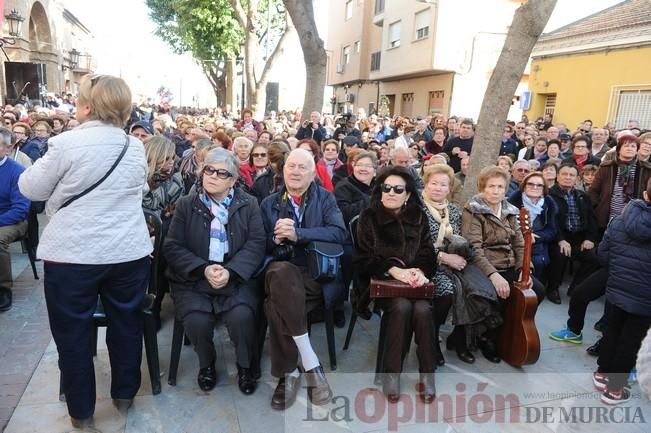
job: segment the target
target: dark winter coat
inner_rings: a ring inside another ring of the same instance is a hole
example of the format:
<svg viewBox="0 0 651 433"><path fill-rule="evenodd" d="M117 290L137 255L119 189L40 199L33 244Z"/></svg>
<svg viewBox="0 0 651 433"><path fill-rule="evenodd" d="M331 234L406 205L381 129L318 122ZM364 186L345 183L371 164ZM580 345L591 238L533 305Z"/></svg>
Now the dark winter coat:
<svg viewBox="0 0 651 433"><path fill-rule="evenodd" d="M355 178L354 174L352 174L339 182L335 188L334 192L337 204L342 213L345 224L348 227L350 220L361 213L364 209L368 207L370 200L372 187L361 182Z"/></svg>
<svg viewBox="0 0 651 433"><path fill-rule="evenodd" d="M223 266L230 272L230 280L223 289L213 289L203 274L209 263L210 230L212 215L194 191L178 200L175 212L163 246L163 251L168 264L168 274L178 318L194 311L219 313L230 309L237 305L244 304L250 306L255 312L259 298L254 282L251 278L260 268L264 260L265 234L260 209L255 199L239 189L235 189L235 193L230 207L227 228L229 251Z"/></svg>
<svg viewBox="0 0 651 433"><path fill-rule="evenodd" d="M359 276L359 282L355 288L353 307L358 311L365 311L370 301L369 294L369 283L371 278L387 279L386 275L389 269L395 266L402 268L402 264L394 258L402 260L407 268L419 268L427 278L431 279L437 270L436 261L428 221L416 197L410 197L406 208L397 215L385 209L378 199L371 202L369 207L362 212L358 221L357 230L357 238L358 248L354 251L353 262Z"/></svg>
<svg viewBox="0 0 651 433"><path fill-rule="evenodd" d="M608 266L609 272L606 293L608 301L627 312L632 314L651 317L651 205L641 200L632 200L626 207L621 215L614 218L608 226L603 239L598 248L598 256L601 263Z"/></svg>
<svg viewBox="0 0 651 433"><path fill-rule="evenodd" d="M556 240L558 234L557 221L557 216L558 210L555 202L550 196L545 196L542 213L538 215L535 221L530 221L533 233L538 236L533 245L532 252L532 260L536 270L541 269L549 265L550 261L549 252L549 245ZM523 207L522 191L517 191L509 197L509 202L519 209Z"/></svg>
<svg viewBox="0 0 651 433"><path fill-rule="evenodd" d="M576 195L576 200L579 212L581 216L584 226L583 239L592 241L593 243L597 243L600 237L596 217L589 198L584 192L574 188L573 190ZM557 224L558 232L556 241L566 240L568 233L566 229L566 225L568 206L564 198L564 192L556 183L549 191L549 196L555 201L558 210L557 217Z"/></svg>
<svg viewBox="0 0 651 433"><path fill-rule="evenodd" d="M276 175L273 170L269 170L263 174L259 176L255 179L251 188L252 193L257 199L259 204L266 198L273 193L278 191L283 184L282 180L282 176L278 176L275 180Z"/></svg>
<svg viewBox="0 0 651 433"><path fill-rule="evenodd" d="M314 139L320 147L322 141L327 139L327 132L325 128L320 124L318 124L317 128L312 128L308 121L308 126L299 128L295 136L298 140L305 139Z"/></svg>
<svg viewBox="0 0 651 433"><path fill-rule="evenodd" d="M283 218L293 218L295 223L297 238L294 246L295 256L289 261L298 266L306 266L306 246L313 241L319 241L342 244L346 243L347 233L341 212L338 208L333 194L312 182L303 199L304 207L302 221L298 222L284 187L279 191L264 199L261 204L264 229L266 233L266 251L269 257L277 245L273 239L276 220ZM322 284L325 306L327 307L344 298L345 293L343 284L341 280Z"/></svg>
<svg viewBox="0 0 651 433"><path fill-rule="evenodd" d="M597 220L599 227L604 228L607 226L610 216L610 203L618 170L618 163L613 159L608 161L604 161L597 171L593 182L587 192L595 209ZM647 184L651 176L651 163L638 160L636 165L633 194L634 199L642 199L642 192L646 190Z"/></svg>

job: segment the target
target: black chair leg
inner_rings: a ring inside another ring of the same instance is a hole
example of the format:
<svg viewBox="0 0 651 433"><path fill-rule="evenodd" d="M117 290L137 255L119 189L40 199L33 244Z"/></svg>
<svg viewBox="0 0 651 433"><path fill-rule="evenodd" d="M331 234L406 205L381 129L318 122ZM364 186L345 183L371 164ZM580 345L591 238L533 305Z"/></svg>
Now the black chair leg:
<svg viewBox="0 0 651 433"><path fill-rule="evenodd" d="M349 346L349 345L356 322L357 318L357 314L353 311L349 324L346 336L344 345L343 350L347 350Z"/></svg>
<svg viewBox="0 0 651 433"><path fill-rule="evenodd" d="M174 325L171 351L169 371L168 378L168 384L172 386L176 386L176 380L182 346L182 344L184 337L187 338L184 334L183 326L179 320L175 318L174 321Z"/></svg>
<svg viewBox="0 0 651 433"><path fill-rule="evenodd" d="M334 333L334 311L333 307L330 308L326 309L325 313L327 342L330 361L331 370L333 371L337 369L336 352Z"/></svg>
<svg viewBox="0 0 651 433"><path fill-rule="evenodd" d="M22 243L23 247L26 251L28 256L33 273L34 279L39 280L39 278L36 267L36 252L34 247L30 244L30 240L29 239L25 239Z"/></svg>
<svg viewBox="0 0 651 433"><path fill-rule="evenodd" d="M154 315L150 312L146 312L144 319L144 335L145 349L152 390L152 394L155 395L161 393L160 370L158 349L157 338L157 325Z"/></svg>
<svg viewBox="0 0 651 433"><path fill-rule="evenodd" d="M386 334L387 320L384 314L382 316L379 333L378 343L378 347L376 361L376 368L374 382L377 385L381 385L382 381L382 376L381 376L384 371L384 358L385 344Z"/></svg>

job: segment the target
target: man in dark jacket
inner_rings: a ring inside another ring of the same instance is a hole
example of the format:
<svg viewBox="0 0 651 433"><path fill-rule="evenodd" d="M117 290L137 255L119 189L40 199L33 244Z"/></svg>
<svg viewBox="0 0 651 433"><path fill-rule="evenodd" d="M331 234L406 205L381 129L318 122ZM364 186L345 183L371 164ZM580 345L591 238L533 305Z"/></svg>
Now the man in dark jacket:
<svg viewBox="0 0 651 433"><path fill-rule="evenodd" d="M461 160L470 155L472 149L474 129L472 120L468 119L464 119L461 124L459 131L459 136L450 138L446 143L443 149L443 152L447 153L450 158L450 162L449 165L454 169L455 173L460 171Z"/></svg>
<svg viewBox="0 0 651 433"><path fill-rule="evenodd" d="M232 153L220 148L208 153L205 160L205 168L200 178L200 187L177 201L176 208L163 248L168 264L168 271L177 320L182 322L185 333L192 343L199 358L198 384L203 391L211 390L217 382L215 363L215 349L213 343L213 330L218 316L224 321L236 349L239 388L246 395L253 393L256 387L256 378L260 376L256 319L261 302L252 276L259 270L264 258L265 233L257 200L234 186L239 172L238 163Z"/></svg>
<svg viewBox="0 0 651 433"><path fill-rule="evenodd" d="M326 129L321 125L320 120L321 114L315 111L310 114L310 121L306 120L299 129L296 134L296 138L299 140L304 139L314 139L320 147L322 141L329 138Z"/></svg>
<svg viewBox="0 0 651 433"><path fill-rule="evenodd" d="M311 310L324 304L327 309L344 296L343 286L337 281L321 284L315 281L309 274L307 268L307 247L310 242L315 241L343 244L346 238L346 231L341 213L332 194L314 183L315 167L313 156L304 149L295 149L290 153L283 167L284 187L278 192L264 199L261 205L264 225L267 236L267 252L274 258L265 271L265 311L269 324L272 375L280 379L272 398L271 404L274 409L282 410L291 406L296 399L301 377L298 368L298 355L300 355L308 386L308 396L313 404L321 405L329 402L332 393L318 358L314 352L307 332L306 317Z"/></svg>
<svg viewBox="0 0 651 433"><path fill-rule="evenodd" d="M599 267L594 248L599 239L599 233L595 214L588 196L583 192L575 188L578 172L577 165L563 163L558 171L557 182L550 190L550 196L555 200L558 210L557 219L558 235L557 242L550 243L550 260L548 290L548 296L556 298L566 265L569 258L581 263L581 267L576 271L570 286L569 292Z"/></svg>

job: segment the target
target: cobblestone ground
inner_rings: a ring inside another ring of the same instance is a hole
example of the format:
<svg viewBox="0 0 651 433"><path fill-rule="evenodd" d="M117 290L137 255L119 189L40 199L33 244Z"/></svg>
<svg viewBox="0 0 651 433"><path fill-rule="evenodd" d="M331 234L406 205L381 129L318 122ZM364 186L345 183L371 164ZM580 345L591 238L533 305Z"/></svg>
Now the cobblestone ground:
<svg viewBox="0 0 651 433"><path fill-rule="evenodd" d="M19 242L11 245L12 265L14 274L13 305L12 309L4 313L0 313L0 430L4 430L29 382L51 338L43 293L42 272L41 262L37 263L40 280L34 279L26 254L22 254Z"/></svg>

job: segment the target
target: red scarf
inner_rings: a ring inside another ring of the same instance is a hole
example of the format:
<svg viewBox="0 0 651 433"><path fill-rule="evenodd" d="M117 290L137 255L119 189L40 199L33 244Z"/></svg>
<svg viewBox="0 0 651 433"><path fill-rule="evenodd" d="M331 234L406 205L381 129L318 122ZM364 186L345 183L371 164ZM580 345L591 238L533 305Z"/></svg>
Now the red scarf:
<svg viewBox="0 0 651 433"><path fill-rule="evenodd" d="M575 155L573 155L573 158L579 168L579 170L582 170L585 164L588 159L589 155L587 154L583 157L578 157Z"/></svg>

